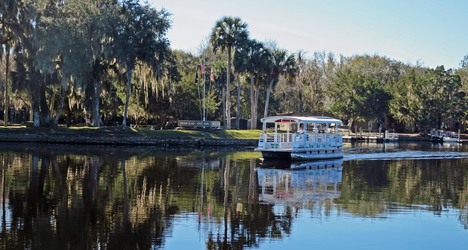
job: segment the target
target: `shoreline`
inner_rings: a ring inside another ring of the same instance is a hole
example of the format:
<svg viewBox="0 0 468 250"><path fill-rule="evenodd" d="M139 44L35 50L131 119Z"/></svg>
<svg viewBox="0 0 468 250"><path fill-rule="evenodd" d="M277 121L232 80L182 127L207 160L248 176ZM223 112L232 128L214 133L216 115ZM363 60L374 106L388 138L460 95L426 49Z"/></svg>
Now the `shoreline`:
<svg viewBox="0 0 468 250"><path fill-rule="evenodd" d="M153 134L145 134L140 131L136 131L119 127L110 127L94 129L78 129L78 130L63 128L25 128L21 127L17 128L0 129L0 142L11 143L31 143L81 145L139 146L176 147L187 147L191 148L210 147L256 147L258 139L215 138L211 138L207 135L194 137L188 136L181 133L180 136ZM400 134L398 142L429 142L431 137L416 134Z"/></svg>
<svg viewBox="0 0 468 250"><path fill-rule="evenodd" d="M0 142L11 143L31 143L81 145L138 146L176 147L190 147L194 148L207 147L215 147L220 146L224 147L231 146L257 146L258 139L211 138L207 137L171 136L146 135L142 133L128 129L116 128L93 129L79 130L74 131L69 129L55 128L14 128L12 129L0 129Z"/></svg>

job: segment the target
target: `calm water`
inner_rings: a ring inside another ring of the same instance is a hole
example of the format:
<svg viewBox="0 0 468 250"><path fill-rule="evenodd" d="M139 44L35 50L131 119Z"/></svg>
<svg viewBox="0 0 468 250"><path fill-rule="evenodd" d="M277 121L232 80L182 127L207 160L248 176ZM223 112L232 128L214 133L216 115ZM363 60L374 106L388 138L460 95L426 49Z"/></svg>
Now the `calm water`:
<svg viewBox="0 0 468 250"><path fill-rule="evenodd" d="M255 249L468 249L468 147L456 145L414 144L374 144L346 145L345 159L331 162L306 164L307 170L292 170L265 168L258 159L260 155L250 151L242 152L188 151L174 150L160 151L150 148L128 148L73 146L56 146L21 144L1 144L0 149L0 213L1 219L0 248L5 249L238 249L246 248Z"/></svg>

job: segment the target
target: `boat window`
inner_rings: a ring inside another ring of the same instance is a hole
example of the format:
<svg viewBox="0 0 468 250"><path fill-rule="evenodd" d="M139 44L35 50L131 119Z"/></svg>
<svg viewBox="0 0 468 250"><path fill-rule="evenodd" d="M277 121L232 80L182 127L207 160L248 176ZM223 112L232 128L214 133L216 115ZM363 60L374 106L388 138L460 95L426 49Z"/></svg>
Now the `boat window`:
<svg viewBox="0 0 468 250"><path fill-rule="evenodd" d="M318 132L318 130L315 125L316 124L310 123L308 124L307 125L307 131Z"/></svg>

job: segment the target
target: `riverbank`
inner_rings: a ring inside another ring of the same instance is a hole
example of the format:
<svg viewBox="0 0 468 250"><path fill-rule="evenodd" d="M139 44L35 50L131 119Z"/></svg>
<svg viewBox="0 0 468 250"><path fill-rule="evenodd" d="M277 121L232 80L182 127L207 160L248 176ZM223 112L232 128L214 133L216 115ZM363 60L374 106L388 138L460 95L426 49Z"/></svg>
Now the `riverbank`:
<svg viewBox="0 0 468 250"><path fill-rule="evenodd" d="M147 146L170 147L216 147L220 146L225 147L255 147L261 130L153 130L146 128L134 129L136 128L123 128L119 126L94 128L86 127L77 127L67 128L63 127L45 128L33 128L18 126L14 127L0 127L0 142L21 143L77 144L92 145L130 145ZM425 137L418 134L399 134L399 141L410 142L429 141L430 137Z"/></svg>
<svg viewBox="0 0 468 250"><path fill-rule="evenodd" d="M256 146L260 130L247 131L243 130L207 130L203 131L193 130L158 130L115 127L87 128L66 128L62 127L48 128L7 127L6 127L0 128L0 142L35 143L69 144L108 145L138 145L142 146L177 147L181 146L188 147L201 147L208 146L212 147L221 146Z"/></svg>

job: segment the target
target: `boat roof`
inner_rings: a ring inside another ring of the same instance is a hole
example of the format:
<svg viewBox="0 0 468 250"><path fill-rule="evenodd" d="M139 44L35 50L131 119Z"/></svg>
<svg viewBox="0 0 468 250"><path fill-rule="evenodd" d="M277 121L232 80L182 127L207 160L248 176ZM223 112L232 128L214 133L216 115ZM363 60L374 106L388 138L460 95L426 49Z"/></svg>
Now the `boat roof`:
<svg viewBox="0 0 468 250"><path fill-rule="evenodd" d="M333 118L324 116L268 116L270 117L265 117L260 120L264 123L284 122L283 123L291 122L302 123L311 123L332 124L336 124L341 125L342 121L338 119Z"/></svg>

